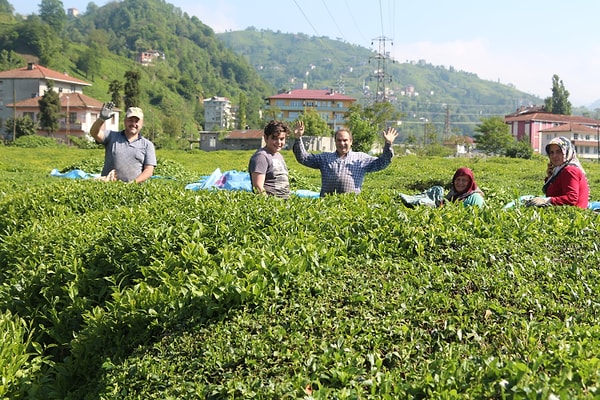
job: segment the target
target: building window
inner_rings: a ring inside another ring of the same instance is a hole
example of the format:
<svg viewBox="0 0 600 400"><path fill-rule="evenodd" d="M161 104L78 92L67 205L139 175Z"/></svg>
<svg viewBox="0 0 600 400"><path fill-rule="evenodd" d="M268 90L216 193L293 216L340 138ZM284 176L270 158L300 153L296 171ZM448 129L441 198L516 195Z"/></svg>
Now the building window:
<svg viewBox="0 0 600 400"><path fill-rule="evenodd" d="M33 121L35 122L34 116L34 112L23 112L23 117L28 117Z"/></svg>
<svg viewBox="0 0 600 400"><path fill-rule="evenodd" d="M585 138L585 140L589 141L590 139L590 135L586 135Z"/></svg>
<svg viewBox="0 0 600 400"><path fill-rule="evenodd" d="M577 133L574 133L573 135L573 139L575 140L579 140L577 139L579 138Z"/></svg>

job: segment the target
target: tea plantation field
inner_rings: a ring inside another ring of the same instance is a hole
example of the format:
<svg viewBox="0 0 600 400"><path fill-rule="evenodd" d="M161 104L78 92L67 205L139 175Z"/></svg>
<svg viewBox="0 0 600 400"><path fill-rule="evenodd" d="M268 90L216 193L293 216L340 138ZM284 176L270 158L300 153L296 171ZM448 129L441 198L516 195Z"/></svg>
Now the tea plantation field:
<svg viewBox="0 0 600 400"><path fill-rule="evenodd" d="M524 194L540 194L546 160L428 158L412 156L394 158L390 168L367 176L362 194L312 199L293 197L288 202L241 192L184 190L184 186L215 170L244 170L252 152L158 151L157 178L140 185L49 177L52 169L78 168L98 173L103 157L103 150L59 149L25 149L0 147L0 399L591 399L600 397L600 290L599 213L568 207L502 209L503 205ZM486 195L487 207L480 209L451 204L439 209L404 207L397 194L418 192L438 183L447 186L456 167L470 166ZM297 164L291 152L283 152L291 172L293 189L319 189L319 172ZM600 165L585 162L593 200L600 200Z"/></svg>

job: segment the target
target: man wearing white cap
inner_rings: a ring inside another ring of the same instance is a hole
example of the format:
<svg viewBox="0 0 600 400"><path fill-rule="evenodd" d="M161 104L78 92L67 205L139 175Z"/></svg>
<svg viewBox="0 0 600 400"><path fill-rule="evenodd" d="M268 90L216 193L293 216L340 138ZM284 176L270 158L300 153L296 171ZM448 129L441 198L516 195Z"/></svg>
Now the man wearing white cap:
<svg viewBox="0 0 600 400"><path fill-rule="evenodd" d="M157 164L155 149L153 143L141 135L141 130L143 126L143 112L141 108L131 107L127 109L124 125L125 129L121 131L109 131L102 132L100 129L106 120L110 119L114 113L112 110L114 103L104 103L99 118L95 121L90 130L90 134L96 142L105 146L105 157L103 169L101 175L106 180L120 180L126 182L140 183L148 179L153 175L154 169Z"/></svg>

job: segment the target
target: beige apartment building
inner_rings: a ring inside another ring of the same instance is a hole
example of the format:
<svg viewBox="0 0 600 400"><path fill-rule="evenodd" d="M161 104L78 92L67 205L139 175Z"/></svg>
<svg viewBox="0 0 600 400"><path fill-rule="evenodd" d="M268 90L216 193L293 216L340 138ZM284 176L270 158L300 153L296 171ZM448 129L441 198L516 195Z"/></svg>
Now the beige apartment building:
<svg viewBox="0 0 600 400"><path fill-rule="evenodd" d="M329 89L297 89L284 92L278 94L267 98L266 110L274 110L278 113L277 118L284 121L291 122L295 120L308 109L314 109L327 124L333 133L337 129L346 127L346 115L348 114L349 108L357 99L336 92Z"/></svg>

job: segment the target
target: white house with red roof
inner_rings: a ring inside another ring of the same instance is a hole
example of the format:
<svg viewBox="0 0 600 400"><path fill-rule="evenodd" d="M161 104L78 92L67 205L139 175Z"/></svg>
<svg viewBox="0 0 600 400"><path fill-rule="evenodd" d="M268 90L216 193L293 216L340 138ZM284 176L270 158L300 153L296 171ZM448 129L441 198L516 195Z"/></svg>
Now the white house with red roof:
<svg viewBox="0 0 600 400"><path fill-rule="evenodd" d="M346 126L346 116L350 107L357 99L336 92L329 89L297 89L284 92L278 94L267 98L266 110L277 110L278 114L277 118L284 121L290 122L295 120L308 109L314 109L333 131Z"/></svg>
<svg viewBox="0 0 600 400"><path fill-rule="evenodd" d="M87 82L33 63L29 63L24 67L0 72L0 135L5 133L5 123L7 118L29 116L36 124L39 120L39 106L38 102L48 88L48 81L53 81L54 90L58 92L60 98L62 119L61 117L59 130L54 133L55 137L66 140L69 135L81 137L88 133L93 123L98 117L103 103L100 101L83 94L83 88L92 85ZM119 116L118 111L105 125L105 129L119 130ZM47 134L41 130L40 134Z"/></svg>
<svg viewBox="0 0 600 400"><path fill-rule="evenodd" d="M600 121L596 119L580 116L554 114L536 109L523 108L512 114L505 116L504 121L509 125L511 134L517 141L527 137L533 150L537 153L545 155L545 146L555 137L563 136L572 141L575 145L578 157L584 159L599 159L600 145Z"/></svg>

